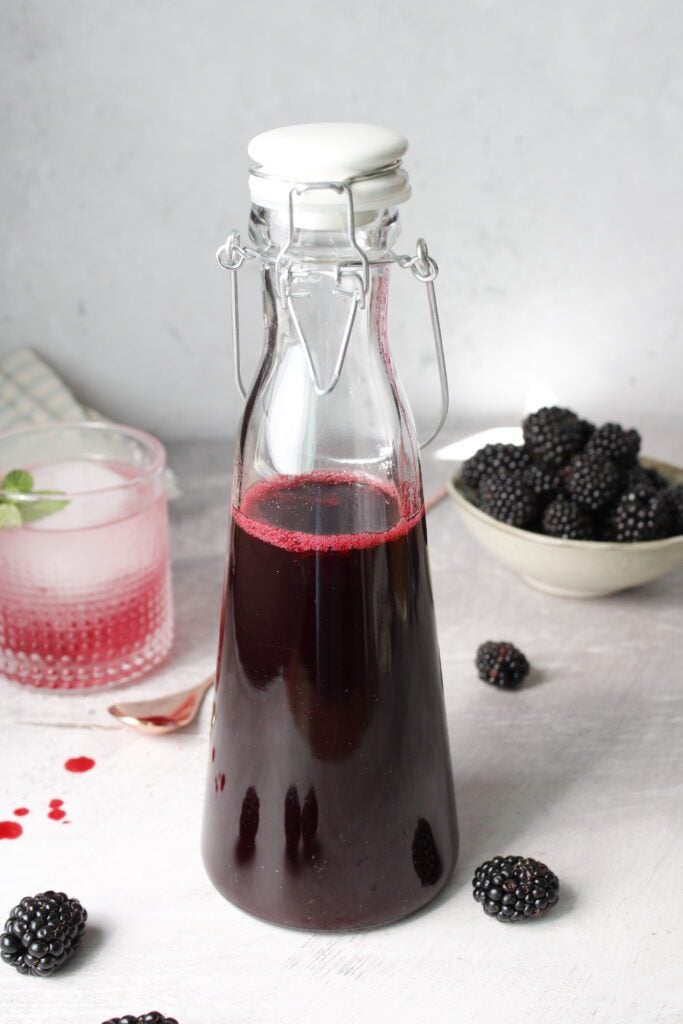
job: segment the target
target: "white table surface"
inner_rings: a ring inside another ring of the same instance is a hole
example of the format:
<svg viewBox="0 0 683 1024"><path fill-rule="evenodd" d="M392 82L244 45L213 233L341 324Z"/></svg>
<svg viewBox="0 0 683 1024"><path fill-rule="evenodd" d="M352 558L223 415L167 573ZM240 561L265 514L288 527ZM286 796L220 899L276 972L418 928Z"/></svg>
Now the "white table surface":
<svg viewBox="0 0 683 1024"><path fill-rule="evenodd" d="M450 500L429 515L430 544L461 833L461 854L452 883L433 907L399 924L373 932L337 935L306 933L269 926L235 909L213 890L203 870L199 850L210 700L195 725L174 736L147 739L121 728L105 714L113 692L81 696L45 694L0 681L0 820L22 805L30 808L20 839L0 842L0 916L25 894L53 887L80 898L91 913L88 934L78 955L52 980L25 978L0 963L0 1021L4 1024L98 1024L111 1016L161 1009L185 1024L416 1024L469 1024L589 1022L593 1024L659 1024L683 1021L683 999L677 970L681 952L681 684L683 680L683 572L619 596L585 602L552 598L528 588L487 556L465 533ZM230 444L190 443L172 446L170 455L184 491L172 512L177 638L172 661L145 682L114 693L143 699L191 684L212 670L216 645L232 449ZM471 872L481 861L499 853L520 853L546 861L562 880L561 902L544 920L508 927L486 917L471 896ZM525 651L536 669L529 683L517 693L500 692L478 681L472 664L476 646L485 638L510 638ZM681 462L675 435L660 430L648 452ZM93 771L75 776L63 770L64 760L78 754L97 759ZM445 475L446 466L425 460L427 492ZM70 825L47 819L48 803L62 798Z"/></svg>

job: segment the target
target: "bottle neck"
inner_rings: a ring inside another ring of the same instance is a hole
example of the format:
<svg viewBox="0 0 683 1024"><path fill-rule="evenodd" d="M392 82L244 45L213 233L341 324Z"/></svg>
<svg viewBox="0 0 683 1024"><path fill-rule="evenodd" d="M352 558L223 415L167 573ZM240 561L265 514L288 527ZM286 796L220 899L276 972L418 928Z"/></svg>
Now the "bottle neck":
<svg viewBox="0 0 683 1024"><path fill-rule="evenodd" d="M296 216L291 248L292 256L299 255L310 261L319 261L326 264L335 259L350 259L355 252L344 216L341 210L334 227L313 227L311 215L302 215L300 225ZM355 242L362 251L370 255L389 253L399 234L399 220L397 208L392 208L374 212L357 214L355 220ZM258 206L251 206L249 233L258 250L274 256L287 243L289 236L289 217L286 211L265 209Z"/></svg>
<svg viewBox="0 0 683 1024"><path fill-rule="evenodd" d="M250 240L263 255L265 343L262 362L245 411L246 428L242 442L244 462L255 476L307 474L313 472L354 472L393 484L401 496L400 507L414 515L422 505L417 443L411 416L391 360L387 332L387 305L393 243L399 234L396 210L386 210L357 225L353 241L342 224L335 230L297 226L290 237L287 215L253 206L250 224ZM369 260L367 292L363 286L360 251Z"/></svg>
<svg viewBox="0 0 683 1024"><path fill-rule="evenodd" d="M264 307L269 343L274 359L284 346L295 344L301 351L315 391L321 397L335 389L342 374L346 377L367 373L367 361L378 352L390 373L386 332L389 271L392 244L398 236L398 215L395 209L360 215L356 218L355 235L351 238L341 210L337 216L325 214L326 226L321 228L321 215L309 216L307 224L290 229L288 214L252 206L249 235L264 256Z"/></svg>

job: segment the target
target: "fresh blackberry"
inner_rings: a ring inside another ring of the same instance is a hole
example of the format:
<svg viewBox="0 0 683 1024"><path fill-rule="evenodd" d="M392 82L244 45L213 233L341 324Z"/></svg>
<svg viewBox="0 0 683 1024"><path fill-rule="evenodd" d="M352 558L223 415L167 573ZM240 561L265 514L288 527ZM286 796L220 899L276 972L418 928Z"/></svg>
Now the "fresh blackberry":
<svg viewBox="0 0 683 1024"><path fill-rule="evenodd" d="M667 481L655 468L647 468L639 464L630 468L626 476L626 483L625 490L629 490L641 486L649 487L655 491L665 489L668 485Z"/></svg>
<svg viewBox="0 0 683 1024"><path fill-rule="evenodd" d="M527 417L522 424L525 445L533 461L549 466L558 467L565 465L573 455L583 448L585 437L585 429L576 414L567 409L556 407L544 407Z"/></svg>
<svg viewBox="0 0 683 1024"><path fill-rule="evenodd" d="M595 528L589 513L572 499L559 495L546 507L542 520L542 529L545 534L558 538L578 540L591 540L595 538Z"/></svg>
<svg viewBox="0 0 683 1024"><path fill-rule="evenodd" d="M412 847L412 858L415 871L423 887L434 885L440 878L443 872L443 864L429 822L424 818L419 818L417 824L413 838Z"/></svg>
<svg viewBox="0 0 683 1024"><path fill-rule="evenodd" d="M661 493L667 498L672 515L672 524L674 534L683 534L683 482L669 487Z"/></svg>
<svg viewBox="0 0 683 1024"><path fill-rule="evenodd" d="M520 528L529 527L536 517L538 510L538 500L532 491L519 476L506 474L498 476L486 476L481 480L479 494L481 507L486 513L503 522Z"/></svg>
<svg viewBox="0 0 683 1024"><path fill-rule="evenodd" d="M595 425L589 421L581 419L580 424L582 440L582 447L586 447L585 446L594 433L596 429Z"/></svg>
<svg viewBox="0 0 683 1024"><path fill-rule="evenodd" d="M525 655L512 644L506 641L501 642L487 641L480 645L477 651L475 662L480 679L491 684L506 689L512 689L519 685L528 674L530 669L529 663Z"/></svg>
<svg viewBox="0 0 683 1024"><path fill-rule="evenodd" d="M77 899L71 899L62 892L46 891L35 896L22 899L19 905L12 909L0 939L0 958L22 974L30 974L41 977L48 977L60 968L79 946L88 914Z"/></svg>
<svg viewBox="0 0 683 1024"><path fill-rule="evenodd" d="M112 1018L102 1023L104 1024L178 1024L177 1019L167 1017L156 1010L140 1016L126 1015L123 1017Z"/></svg>
<svg viewBox="0 0 683 1024"><path fill-rule="evenodd" d="M559 879L546 865L533 859L516 856L499 856L482 864L476 871L472 882L474 899L483 905L484 912L504 922L526 921L544 914L557 902L559 894Z"/></svg>
<svg viewBox="0 0 683 1024"><path fill-rule="evenodd" d="M536 463L531 463L522 472L522 478L525 484L541 499L547 499L556 495L561 488L562 484L561 477L555 468Z"/></svg>
<svg viewBox="0 0 683 1024"><path fill-rule="evenodd" d="M565 471L565 485L572 498L580 505L594 512L608 505L620 489L621 475L615 463L598 455L586 451L575 456Z"/></svg>
<svg viewBox="0 0 683 1024"><path fill-rule="evenodd" d="M646 467L638 466L645 473L653 487L657 490L662 490L670 486L669 481L666 477L653 467Z"/></svg>
<svg viewBox="0 0 683 1024"><path fill-rule="evenodd" d="M636 430L625 430L618 424L609 422L603 425L593 433L586 446L586 451L599 455L612 461L623 467L635 465L640 447L641 438Z"/></svg>
<svg viewBox="0 0 683 1024"><path fill-rule="evenodd" d="M473 489L477 488L483 476L495 476L501 473L514 473L524 468L529 462L529 457L523 446L519 445L498 443L484 446L462 465L462 482Z"/></svg>
<svg viewBox="0 0 683 1024"><path fill-rule="evenodd" d="M675 513L666 491L655 492L643 487L626 492L619 501L607 521L605 529L606 539L623 543L629 543L659 539L671 535L675 529Z"/></svg>

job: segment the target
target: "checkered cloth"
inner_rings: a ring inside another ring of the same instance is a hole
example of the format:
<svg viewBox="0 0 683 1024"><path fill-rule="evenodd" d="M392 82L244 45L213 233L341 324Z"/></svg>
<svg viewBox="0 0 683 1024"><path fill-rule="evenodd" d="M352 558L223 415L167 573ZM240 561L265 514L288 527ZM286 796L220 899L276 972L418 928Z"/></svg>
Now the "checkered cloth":
<svg viewBox="0 0 683 1024"><path fill-rule="evenodd" d="M65 422L88 419L92 420L101 418L96 412L81 405L59 377L30 349L22 349L0 358L0 432L20 426L50 422Z"/></svg>
<svg viewBox="0 0 683 1024"><path fill-rule="evenodd" d="M67 422L105 419L98 412L80 403L57 374L50 368L31 349L21 349L0 357L0 433L17 427L54 422ZM178 493L177 483L170 470L167 475L167 485L169 497L175 497Z"/></svg>

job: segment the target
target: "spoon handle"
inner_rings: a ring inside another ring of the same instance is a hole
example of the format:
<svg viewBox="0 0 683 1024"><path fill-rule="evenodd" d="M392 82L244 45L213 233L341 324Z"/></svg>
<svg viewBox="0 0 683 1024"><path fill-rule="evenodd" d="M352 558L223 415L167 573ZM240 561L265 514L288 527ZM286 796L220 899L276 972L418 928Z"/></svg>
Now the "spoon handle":
<svg viewBox="0 0 683 1024"><path fill-rule="evenodd" d="M216 678L216 674L213 672L200 684L202 696L215 684Z"/></svg>

